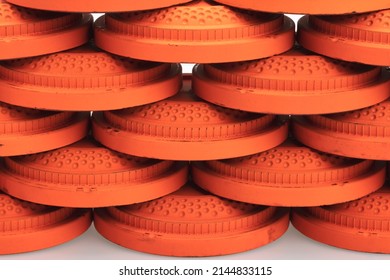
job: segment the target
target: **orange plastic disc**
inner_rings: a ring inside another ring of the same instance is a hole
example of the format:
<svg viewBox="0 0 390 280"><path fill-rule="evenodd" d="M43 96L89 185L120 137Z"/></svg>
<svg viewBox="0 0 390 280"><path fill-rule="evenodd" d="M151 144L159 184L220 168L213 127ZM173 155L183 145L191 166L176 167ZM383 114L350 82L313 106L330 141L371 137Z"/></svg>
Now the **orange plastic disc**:
<svg viewBox="0 0 390 280"><path fill-rule="evenodd" d="M341 248L358 251L376 253L390 253L390 232L389 228L390 220L390 187L388 183L376 192L357 200L350 202L329 206L306 208L298 208L293 210L292 219L292 224L303 234L317 241Z"/></svg>
<svg viewBox="0 0 390 280"><path fill-rule="evenodd" d="M154 9L185 3L191 0L124 0L112 0L108 1L96 0L68 0L64 1L42 0L6 0L9 2L18 5L30 8L37 9L54 11L77 12L111 12L132 11Z"/></svg>
<svg viewBox="0 0 390 280"><path fill-rule="evenodd" d="M95 24L95 38L97 46L110 52L143 60L170 62L187 62L204 63L238 61L261 58L284 52L291 48L294 42L294 22L289 18L279 14L272 14L260 13L238 10L207 1L197 0L188 4L164 9L141 12L108 14L99 18Z"/></svg>
<svg viewBox="0 0 390 280"><path fill-rule="evenodd" d="M249 203L279 206L314 206L332 204L348 201L364 196L380 188L384 184L386 171L384 164L371 161L339 157L315 151L296 142L288 141L271 150L257 154L241 158L194 163L192 169L193 179L199 186L217 195L235 200Z"/></svg>
<svg viewBox="0 0 390 280"><path fill-rule="evenodd" d="M6 104L0 102L0 156L10 156L36 153L46 151L68 145L77 141L85 137L88 133L88 129L90 117L88 113L59 112L49 111L43 111L24 108Z"/></svg>
<svg viewBox="0 0 390 280"><path fill-rule="evenodd" d="M293 129L295 137L304 144L319 150L334 154L357 158L381 160L390 160L390 99L371 107L359 110L343 113L327 115L317 115L302 117L293 117Z"/></svg>
<svg viewBox="0 0 390 280"><path fill-rule="evenodd" d="M19 200L0 192L0 254L12 254L33 251L47 248L62 244L75 238L83 233L90 227L92 220L92 211L88 209L59 208L41 205Z"/></svg>
<svg viewBox="0 0 390 280"><path fill-rule="evenodd" d="M123 155L100 146L92 140L85 139L72 145L49 152L24 156L4 158L0 175L0 189L11 195L25 200L48 205L71 207L102 207L128 204L147 201L170 193L180 188L187 181L187 164L156 160Z"/></svg>
<svg viewBox="0 0 390 280"><path fill-rule="evenodd" d="M183 90L177 95L166 100L149 105L93 114L93 136L100 142L110 148L124 153L138 156L174 160L206 160L236 157L251 154L269 149L280 144L286 139L288 131L286 122L273 115L263 115L222 108L197 99L191 90L191 76L185 76Z"/></svg>
<svg viewBox="0 0 390 280"><path fill-rule="evenodd" d="M89 33L93 20L92 15L88 14L74 14L47 12L22 8L8 3L3 0L0 0L0 59L8 59L34 56L56 52L76 47L83 44L89 40Z"/></svg>
<svg viewBox="0 0 390 280"><path fill-rule="evenodd" d="M386 66L390 66L390 9L374 12L361 14L334 16L305 16L299 20L298 29L298 41L304 47L318 53L335 58L368 64ZM350 4L354 5L354 1Z"/></svg>
<svg viewBox="0 0 390 280"><path fill-rule="evenodd" d="M181 67L177 64L167 64L133 60L108 54L89 45L72 50L39 57L5 61L0 64L0 100L13 104L21 106L53 110L89 111L94 110L111 110L146 104L164 99L177 93L181 87Z"/></svg>
<svg viewBox="0 0 390 280"><path fill-rule="evenodd" d="M366 107L382 101L390 97L390 74L378 67L339 61L313 54L302 49L297 48L284 54L265 59L243 62L219 64L211 64L197 65L194 69L193 85L195 94L208 101L222 106L246 111L279 114L320 114L347 111Z"/></svg>
<svg viewBox="0 0 390 280"><path fill-rule="evenodd" d="M258 0L214 0L217 2L239 8L253 10L275 13L309 14L341 14L360 13L378 10L390 8L390 4L389 0L377 0L373 1L361 0L350 1L328 0L278 0L274 1Z"/></svg>
<svg viewBox="0 0 390 280"><path fill-rule="evenodd" d="M289 224L289 209L254 205L231 201L204 192L188 182L184 187L174 193L155 200L143 203L120 207L113 207L95 210L95 226L98 232L111 241L127 248L153 254L175 256L207 256L231 254L249 250L265 245L281 237L287 229Z"/></svg>

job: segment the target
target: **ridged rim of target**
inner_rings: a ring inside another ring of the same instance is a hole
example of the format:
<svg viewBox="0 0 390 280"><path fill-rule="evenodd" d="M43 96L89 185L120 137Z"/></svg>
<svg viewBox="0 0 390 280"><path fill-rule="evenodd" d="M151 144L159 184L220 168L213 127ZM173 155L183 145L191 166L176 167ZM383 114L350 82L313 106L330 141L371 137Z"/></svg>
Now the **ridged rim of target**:
<svg viewBox="0 0 390 280"><path fill-rule="evenodd" d="M49 110L82 111L89 111L94 110L98 111L119 109L151 103L170 97L179 91L181 84L181 66L177 64L168 64L139 61L108 54L103 51L94 50L93 46L86 45L77 49L38 57L6 61L0 64L0 100L16 105Z"/></svg>
<svg viewBox="0 0 390 280"><path fill-rule="evenodd" d="M6 207L7 210L0 210L0 254L14 254L39 250L51 247L70 241L83 233L88 229L92 222L92 211L87 209L60 208L41 205L36 205L37 210L31 209L27 211L22 208L21 204L28 203L22 207L29 207L35 203L24 202L4 194L0 193L0 205L4 206L7 201L15 203ZM14 211L13 214L7 217L7 211Z"/></svg>
<svg viewBox="0 0 390 280"><path fill-rule="evenodd" d="M288 209L284 209L265 206L258 206L221 199L210 194L187 196L173 194L145 203L120 207L101 208L95 211L95 226L99 233L109 240L127 248L153 254L175 256L207 256L231 254L253 249L267 244L279 238L288 229ZM217 204L216 208L222 207L229 208L223 213L219 212L213 217L213 208L208 212L203 212L199 217L196 211L200 211L208 206L201 207L202 209L196 210L197 205L204 203L211 207ZM180 216L181 212L175 213L175 203L193 205L188 207L186 214ZM157 208L152 212L146 212L142 208L148 207ZM152 206L156 202L160 206ZM226 211L232 213L226 215ZM189 211L194 208L194 212Z"/></svg>
<svg viewBox="0 0 390 280"><path fill-rule="evenodd" d="M2 108L11 116L0 120L0 156L12 156L42 152L62 147L73 143L85 137L88 132L90 117L88 113L59 112L49 111L41 111L33 109L24 108L7 104L1 103ZM13 117L10 115L13 113L18 114Z"/></svg>
<svg viewBox="0 0 390 280"><path fill-rule="evenodd" d="M317 115L302 117L293 117L292 128L295 137L304 144L319 150L343 156L358 158L380 160L390 160L390 156L388 152L390 145L389 134L390 136L390 127L386 124L388 116L386 116L387 105L390 99L373 106L358 110L349 112L331 115ZM352 119L355 113L364 117L367 111L367 120L360 121ZM376 117L372 120L368 120L369 117ZM348 114L347 119L342 118Z"/></svg>
<svg viewBox="0 0 390 280"><path fill-rule="evenodd" d="M28 20L21 20L17 17L18 22L7 24L3 24L0 28L0 46L2 50L0 54L0 59L10 59L35 56L61 51L79 46L88 41L89 37L89 32L93 19L91 14L76 14L62 13L46 12L27 9L8 4L2 0L1 4L6 5L12 9L17 9L21 18L27 16L32 18Z"/></svg>
<svg viewBox="0 0 390 280"><path fill-rule="evenodd" d="M302 55L294 55L297 49L284 54L265 59L234 63L196 65L193 71L194 94L212 103L231 108L254 112L281 114L323 114L347 111L358 109L373 105L386 99L390 96L390 73L384 69L360 64L356 64L334 60L313 54ZM319 71L329 71L333 74L324 73L316 76ZM326 64L337 69L324 69ZM291 65L296 65L296 70L289 66L289 61ZM270 67L274 70L269 70L265 68ZM248 67L248 71L241 70Z"/></svg>
<svg viewBox="0 0 390 280"><path fill-rule="evenodd" d="M47 205L71 207L105 207L115 205L125 205L145 201L168 194L178 189L184 184L187 177L187 164L134 157L121 154L100 146L91 140L85 139L60 149L43 153L24 156L4 158L1 164L0 179L2 183L0 189L13 196L33 202Z"/></svg>
<svg viewBox="0 0 390 280"><path fill-rule="evenodd" d="M367 28L365 29L360 26L349 25L342 22L337 25L337 19L342 19L348 16L305 16L298 21L298 30L297 39L300 44L304 47L315 52L331 57L348 61L356 62L373 65L384 66L390 65L390 59L388 55L390 48L390 32L384 28L380 29L376 28ZM367 16L385 12L389 13L390 10L385 10L381 11L368 13ZM363 16L367 14L360 15L350 15L353 16Z"/></svg>
<svg viewBox="0 0 390 280"><path fill-rule="evenodd" d="M290 146L285 144L262 153L240 158L215 161L199 162L192 164L192 173L194 182L204 189L214 194L234 200L257 204L289 207L294 206L313 206L335 204L359 198L380 188L385 180L385 168L384 164L371 161L342 158L328 154L320 153L302 146ZM320 164L329 165L322 168ZM306 164L304 158L308 157ZM314 162L319 164L314 167ZM280 153L284 155L278 157Z"/></svg>
<svg viewBox="0 0 390 280"><path fill-rule="evenodd" d="M139 13L108 14L98 19L95 23L95 38L97 46L110 52L125 56L146 60L168 62L193 62L197 63L239 61L269 56L286 51L292 47L294 40L294 22L289 18L282 15L263 14L259 13L255 16L241 10L237 10L205 1L194 1L187 4L159 10L155 10ZM175 18L160 19L160 13L176 14L180 12L177 16L184 17L179 24ZM194 18L187 9L191 9L199 15ZM219 18L219 13L227 13L225 18ZM211 9L208 18L205 10ZM233 17L234 21L229 21L229 16ZM224 45L219 43L224 39ZM242 52L243 47L246 51Z"/></svg>
<svg viewBox="0 0 390 280"><path fill-rule="evenodd" d="M236 111L213 105L198 99L190 92L190 75L185 75L184 80L184 87L180 93L170 98L153 104L116 111L93 113L93 135L95 139L110 148L128 154L145 157L173 160L202 160L228 158L251 154L274 147L284 141L287 136L287 128L288 124L284 119L271 115L265 115Z"/></svg>
<svg viewBox="0 0 390 280"><path fill-rule="evenodd" d="M383 202L389 200L388 182L384 187L366 197L346 203L331 206L306 208L297 208L292 211L292 223L296 229L310 238L323 243L341 248L358 251L376 253L389 253L390 249L389 242L390 238L389 227L390 221L388 216L382 214L382 217L378 217L379 213L388 211L388 206L382 205L378 200L376 204L374 199L379 199ZM357 208L357 211L351 213L347 213L349 208ZM364 212L369 212L373 212L365 215ZM382 197L387 193L387 198ZM374 201L372 204L370 200Z"/></svg>

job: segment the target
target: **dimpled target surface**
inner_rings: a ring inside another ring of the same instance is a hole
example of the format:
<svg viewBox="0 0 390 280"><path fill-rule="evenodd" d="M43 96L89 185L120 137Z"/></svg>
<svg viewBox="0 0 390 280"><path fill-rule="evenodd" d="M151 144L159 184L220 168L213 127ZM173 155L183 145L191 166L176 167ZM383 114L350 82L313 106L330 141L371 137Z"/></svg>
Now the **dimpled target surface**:
<svg viewBox="0 0 390 280"><path fill-rule="evenodd" d="M279 14L258 13L235 9L224 6L208 1L197 0L186 4L163 9L139 12L108 14L98 19L95 24L95 38L97 46L107 51L121 55L144 60L168 62L184 62L205 63L235 61L239 61L266 57L286 51L292 47L294 42L294 22L289 18Z"/></svg>
<svg viewBox="0 0 390 280"><path fill-rule="evenodd" d="M263 59L250 61L219 64L205 64L196 66L193 75L194 93L207 101L226 107L254 112L281 114L322 114L340 112L363 108L385 100L390 96L390 73L377 67L331 59L307 51L301 48L297 47L286 53Z"/></svg>
<svg viewBox="0 0 390 280"><path fill-rule="evenodd" d="M0 102L0 156L12 156L36 153L58 148L71 144L83 138L88 134L90 117L89 113L60 112L56 111L45 111L15 106Z"/></svg>
<svg viewBox="0 0 390 280"><path fill-rule="evenodd" d="M306 16L300 19L298 23L298 32L297 41L304 47L317 53L339 59L373 65L386 66L390 66L390 9L367 13L335 16Z"/></svg>
<svg viewBox="0 0 390 280"><path fill-rule="evenodd" d="M246 155L269 149L283 142L287 136L287 122L273 115L256 114L220 107L198 99L191 91L191 76L185 76L183 89L180 93L168 99L148 105L113 111L94 113L93 118L93 135L95 139L110 148L128 154L145 157L173 160L202 160L228 158Z"/></svg>
<svg viewBox="0 0 390 280"><path fill-rule="evenodd" d="M75 14L48 12L23 8L13 5L2 0L0 0L0 59L10 59L34 56L61 51L79 46L83 44L89 40L89 33L93 20L92 15L88 14Z"/></svg>
<svg viewBox="0 0 390 280"><path fill-rule="evenodd" d="M389 229L390 219L390 207L389 203L390 199L390 191L389 184L387 183L381 189L363 198L349 202L334 205L308 208L298 208L293 210L292 217L292 224L301 232L308 237L320 242L333 246L346 249L364 252L379 253L390 253L390 233Z"/></svg>
<svg viewBox="0 0 390 280"><path fill-rule="evenodd" d="M96 48L91 43L75 49L38 57L5 61L0 63L0 100L17 105L50 110L83 111L100 110L112 110L152 103L176 94L181 88L181 67L177 64L168 64L153 62L141 61L109 54Z"/></svg>
<svg viewBox="0 0 390 280"><path fill-rule="evenodd" d="M72 207L103 207L117 205L125 205L150 200L167 194L180 188L187 181L187 164L177 162L156 160L125 155L110 150L89 139L84 139L74 144L60 149L43 153L16 157L8 157L3 160L0 176L0 189L16 197L34 202L48 205Z"/></svg>
<svg viewBox="0 0 390 280"><path fill-rule="evenodd" d="M197 162L192 165L193 180L201 187L217 195L239 201L258 204L289 207L290 206L315 206L339 203L362 197L380 188L385 180L385 167L383 163L378 163L368 160L360 160L336 156L319 152L306 147L294 141L290 140L279 146L267 151L250 156L216 161Z"/></svg>
<svg viewBox="0 0 390 280"><path fill-rule="evenodd" d="M263 246L281 237L288 228L289 220L289 209L247 204L223 199L200 190L190 182L176 192L158 199L143 203L119 207L102 208L95 210L95 226L99 233L109 240L127 248L153 254L173 256L206 256L223 255L241 252Z"/></svg>
<svg viewBox="0 0 390 280"><path fill-rule="evenodd" d="M380 160L390 160L390 100L388 99L378 104L362 109L343 113L323 115L316 115L301 117L293 117L292 128L295 137L304 144L319 150L334 154L351 157L358 158Z"/></svg>
<svg viewBox="0 0 390 280"><path fill-rule="evenodd" d="M61 244L71 240L77 237L83 233L90 227L92 220L92 211L89 209L77 209L52 207L28 202L20 200L0 192L0 254L12 254L33 251L47 248Z"/></svg>

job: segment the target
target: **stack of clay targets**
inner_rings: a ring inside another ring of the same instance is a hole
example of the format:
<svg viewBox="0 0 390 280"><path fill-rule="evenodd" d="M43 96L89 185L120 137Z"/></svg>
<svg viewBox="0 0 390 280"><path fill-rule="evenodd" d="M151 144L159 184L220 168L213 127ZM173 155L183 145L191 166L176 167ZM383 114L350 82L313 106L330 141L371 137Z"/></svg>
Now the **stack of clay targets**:
<svg viewBox="0 0 390 280"><path fill-rule="evenodd" d="M297 229L312 239L331 245L352 250L369 252L390 253L389 241L390 237L389 186L388 181L382 188L367 196L356 200L335 205L296 209L292 216L292 222ZM390 161L390 98L373 105L346 112L295 117L293 119L293 132L297 139L306 145L322 151L345 157L351 157L361 159ZM340 59L362 63L367 65L390 66L390 7L385 7L388 9L360 14L331 16L306 16L299 21L298 41L305 47L320 54ZM373 80L368 75L365 84L372 84ZM384 72L389 75L388 67Z"/></svg>
<svg viewBox="0 0 390 280"><path fill-rule="evenodd" d="M0 2L0 114L0 157L0 253L5 254L35 250L57 245L78 236L88 228L93 217L96 230L110 241L130 249L154 254L174 256L210 256L237 253L261 247L281 237L288 229L290 213L295 227L310 238L332 245L367 252L390 252L390 188L386 182L386 160L390 160L390 73L384 68L390 64L390 8L389 0L367 1L362 0L341 4L336 1L299 1L221 0L214 2L207 0L93 1L9 0L12 4ZM297 37L294 22L282 13L308 14L299 21ZM192 75L182 75L181 63L196 63ZM92 21L89 12L107 12L95 22L91 33Z"/></svg>
<svg viewBox="0 0 390 280"><path fill-rule="evenodd" d="M248 112L227 108L203 100L195 95L191 75L184 75L182 89L174 96L151 104L93 113L92 128L94 138L105 146L122 153L135 156L183 162L217 160L246 156L268 150L283 143L288 135L288 118L266 113ZM231 8L207 1L193 1L187 4L156 10L103 15L95 24L95 42L98 47L118 55L144 60L171 63L187 62L214 63L263 58L290 50L294 43L294 22L284 15L253 12ZM192 177L180 190L155 200L124 206L109 207L95 210L95 227L105 238L128 248L150 253L175 256L207 256L237 253L265 245L279 238L287 230L289 222L289 209L234 201L201 190Z"/></svg>
<svg viewBox="0 0 390 280"><path fill-rule="evenodd" d="M136 157L115 152L98 144L90 135L90 118L92 110L112 110L152 103L174 95L180 90L182 82L181 66L176 63L161 63L136 60L106 53L95 46L91 37L93 20L91 14L46 11L24 8L0 1L0 131L0 166L0 254L9 254L42 249L63 243L76 237L88 229L92 221L92 208L123 205L142 202L160 197L179 189L187 180L188 163ZM87 3L67 2L71 12L81 3L80 11L92 11L93 2ZM155 1L150 8L172 5L174 1ZM45 1L35 1L37 5L45 5ZM49 6L54 2L46 1ZM96 6L97 10L105 7Z"/></svg>
<svg viewBox="0 0 390 280"><path fill-rule="evenodd" d="M89 40L88 34L92 23L92 16L88 14L77 14L46 12L20 8L0 0L0 57L2 65L21 58L48 54L76 47L83 44ZM60 244L75 238L89 228L92 220L91 210L48 206L23 201L5 194L9 190L0 180L0 254L6 254L23 252L45 248ZM43 152L68 145L81 139L86 136L88 132L89 114L78 112L64 112L49 110L37 110L33 105L29 108L21 107L5 103L1 99L0 108L0 156L17 156L27 154ZM1 80L8 79L11 88L20 84L28 87L34 83L44 83L48 81L46 77L27 76L20 73L12 73L1 66ZM37 174L33 168L27 176L35 175L44 177L44 174ZM3 95L7 95L7 91L3 87L1 91ZM17 172L25 172L21 169L16 168ZM1 158L2 164L6 158ZM36 64L36 68L43 66Z"/></svg>
<svg viewBox="0 0 390 280"><path fill-rule="evenodd" d="M390 65L390 1L357 1L341 3L336 1L276 1L272 2L249 0L238 1L217 0L222 3L238 7L268 12L307 13L298 23L297 41L301 46L280 55L264 59L233 63L197 65L194 71L194 85L196 94L210 102L231 108L261 113L291 114L291 130L293 139L271 150L255 155L232 159L195 163L193 167L195 181L205 189L222 196L246 202L301 207L292 209L292 223L302 233L315 240L331 245L356 251L390 253L389 243L390 237L389 185L385 178L385 161L390 160L390 134L389 71L385 67Z"/></svg>

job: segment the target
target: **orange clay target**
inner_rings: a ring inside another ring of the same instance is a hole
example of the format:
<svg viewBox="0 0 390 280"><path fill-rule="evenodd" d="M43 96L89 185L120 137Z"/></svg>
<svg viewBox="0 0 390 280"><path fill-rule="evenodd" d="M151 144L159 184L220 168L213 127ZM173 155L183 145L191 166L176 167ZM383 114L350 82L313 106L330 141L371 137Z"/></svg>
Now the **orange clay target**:
<svg viewBox="0 0 390 280"><path fill-rule="evenodd" d="M90 227L92 220L91 210L85 209L59 208L36 204L17 199L0 192L0 254L12 254L33 251L43 249L62 244L75 238L82 234Z"/></svg>
<svg viewBox="0 0 390 280"><path fill-rule="evenodd" d="M329 206L306 208L298 208L293 210L292 219L292 223L296 229L305 235L315 240L329 245L351 250L375 253L390 253L390 232L389 228L390 220L390 187L387 182L381 189L367 196L357 200L345 203Z"/></svg>
<svg viewBox="0 0 390 280"><path fill-rule="evenodd" d="M241 158L195 163L192 172L194 181L201 187L217 195L239 201L258 204L278 206L314 206L331 204L343 202L362 197L376 190L382 186L385 180L385 168L384 164L371 161L339 157L315 151L295 142L288 141L272 150Z"/></svg>
<svg viewBox="0 0 390 280"><path fill-rule="evenodd" d="M256 248L267 244L281 237L287 229L289 222L289 209L254 205L227 200L202 191L189 182L188 184L176 192L161 198L148 202L126 206L97 209L95 213L95 226L98 232L111 241L127 248L153 254L173 256L208 256L232 254Z"/></svg>
<svg viewBox="0 0 390 280"><path fill-rule="evenodd" d="M219 64L211 64L197 65L194 70L193 85L195 94L208 101L222 106L246 111L279 114L319 114L340 112L363 108L385 100L390 96L390 76L388 72L376 67L360 64L340 61L316 55L299 48L295 48L287 53L265 59L243 62Z"/></svg>
<svg viewBox="0 0 390 280"><path fill-rule="evenodd" d="M37 9L54 11L77 12L111 12L130 11L154 9L185 3L191 0L112 0L108 1L96 0L68 0L64 1L42 0L6 0L9 2L18 5L30 8Z"/></svg>
<svg viewBox="0 0 390 280"><path fill-rule="evenodd" d="M5 61L0 64L0 100L17 105L52 110L80 111L103 110L112 110L151 103L166 98L175 94L181 89L181 67L177 64L167 64L141 61L120 57L103 52L90 45L79 48L64 52L32 58Z"/></svg>
<svg viewBox="0 0 390 280"><path fill-rule="evenodd" d="M4 158L0 175L0 190L19 198L34 202L48 205L72 207L101 207L119 205L123 205L145 201L160 197L176 190L182 186L187 180L187 164L134 157L120 154L100 146L92 140L85 139L72 145L49 152L24 156Z"/></svg>
<svg viewBox="0 0 390 280"><path fill-rule="evenodd" d="M158 10L142 12L108 14L98 19L95 25L95 38L97 46L110 52L143 60L170 62L187 62L204 63L238 61L261 58L284 52L291 48L294 42L294 22L289 18L279 14L270 14L238 10L207 1L197 0L185 5Z"/></svg>
<svg viewBox="0 0 390 280"><path fill-rule="evenodd" d="M190 77L186 76L183 90L177 95L166 100L144 106L93 114L93 136L100 142L110 148L124 153L138 156L174 160L204 160L236 157L251 154L269 149L282 143L287 136L287 123L275 116L250 113L228 109L216 106L198 99L191 92Z"/></svg>
<svg viewBox="0 0 390 280"><path fill-rule="evenodd" d="M24 108L6 104L0 102L0 156L10 156L37 153L54 149L71 144L87 136L90 117L88 113L59 112L51 111L43 111Z"/></svg>
<svg viewBox="0 0 390 280"><path fill-rule="evenodd" d="M298 41L304 47L315 52L331 57L343 60L375 65L386 66L390 66L390 9L376 12L352 15L332 16L306 16L300 19L298 26ZM351 4L355 4L352 0Z"/></svg>
<svg viewBox="0 0 390 280"><path fill-rule="evenodd" d="M0 0L0 59L8 59L26 57L40 55L64 50L79 46L89 40L89 32L93 19L91 14L74 14L47 12L22 8L8 3L3 0Z"/></svg>
<svg viewBox="0 0 390 280"><path fill-rule="evenodd" d="M328 0L277 0L273 1L263 0L216 0L216 2L244 9L255 10L274 13L316 14L340 14L359 13L384 9L389 8L390 4L389 0L377 0L373 1L361 0L350 1Z"/></svg>
<svg viewBox="0 0 390 280"><path fill-rule="evenodd" d="M390 99L385 101L374 106L359 110L344 113L325 115L317 115L302 117L293 117L293 131L296 138L306 145L325 152L345 156L357 158L381 160L390 160Z"/></svg>

